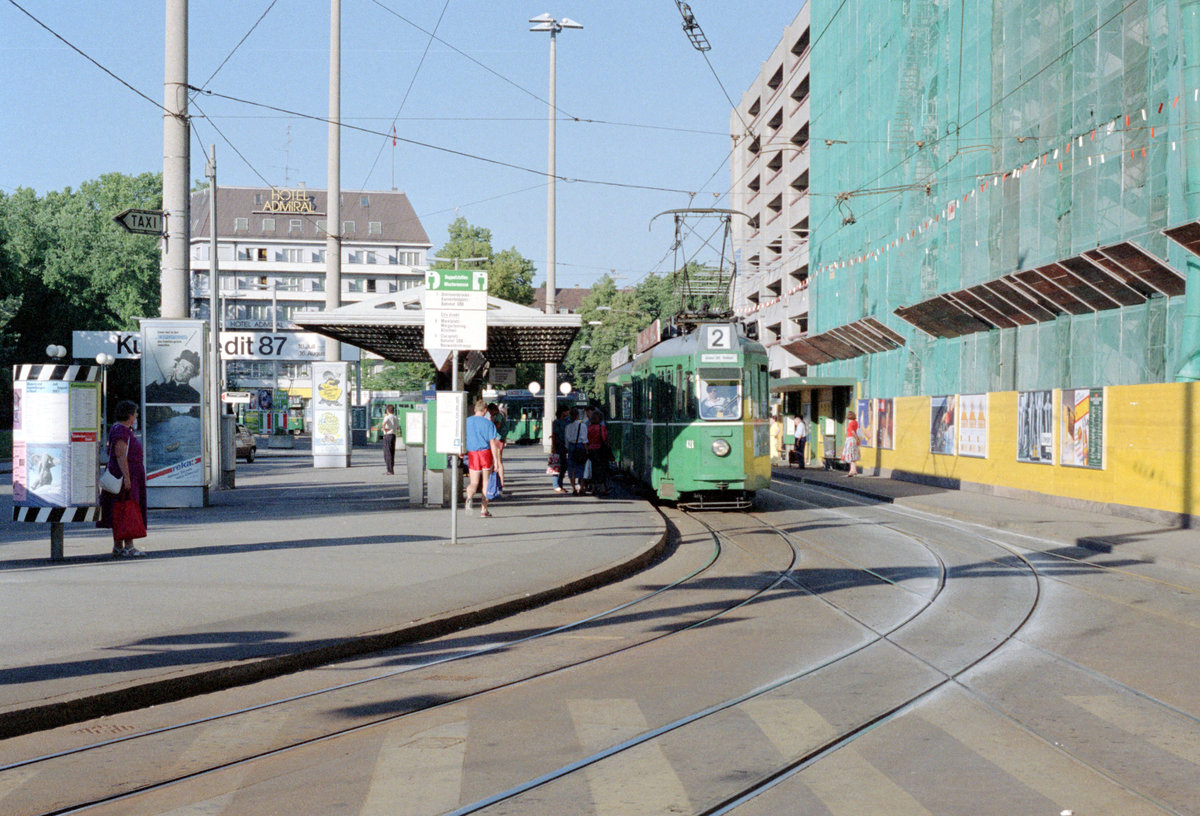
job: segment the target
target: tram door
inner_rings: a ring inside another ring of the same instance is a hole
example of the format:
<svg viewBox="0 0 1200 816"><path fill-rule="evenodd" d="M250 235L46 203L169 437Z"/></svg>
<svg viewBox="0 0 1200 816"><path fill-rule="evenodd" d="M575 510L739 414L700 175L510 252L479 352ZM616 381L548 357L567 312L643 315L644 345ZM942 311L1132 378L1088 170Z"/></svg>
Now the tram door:
<svg viewBox="0 0 1200 816"><path fill-rule="evenodd" d="M674 430L670 424L673 402L672 369L668 366L654 368L650 383L651 387L652 449L652 466L657 476L652 484L659 485L662 479L670 479L670 453L672 442L671 436Z"/></svg>

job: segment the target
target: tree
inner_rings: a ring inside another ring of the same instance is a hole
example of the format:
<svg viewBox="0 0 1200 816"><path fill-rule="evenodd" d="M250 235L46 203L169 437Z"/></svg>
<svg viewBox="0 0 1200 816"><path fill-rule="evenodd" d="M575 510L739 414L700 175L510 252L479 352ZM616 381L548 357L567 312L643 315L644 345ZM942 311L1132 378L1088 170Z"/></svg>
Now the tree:
<svg viewBox="0 0 1200 816"><path fill-rule="evenodd" d="M463 268L483 268L489 271L489 295L527 306L533 302L534 291L532 283L535 272L534 264L519 253L515 247L496 253L492 246L492 234L489 229L469 224L465 218L460 216L448 226L448 242L437 252L436 268L454 268L453 259L486 259L478 262L466 262L462 264Z"/></svg>
<svg viewBox="0 0 1200 816"><path fill-rule="evenodd" d="M147 173L132 177L114 172L81 184L77 191L50 192L40 199L32 189L22 188L7 196L0 194L0 365L43 360L45 347L52 343L69 346L71 330L137 329L136 318L158 316L160 303L159 250L154 237L125 234L111 219L126 208L161 208L161 174ZM0 400L11 405L6 389Z"/></svg>
<svg viewBox="0 0 1200 816"><path fill-rule="evenodd" d="M496 254L491 261L489 273L489 295L523 305L533 304L534 295L533 278L536 270L533 262L523 257L514 247Z"/></svg>
<svg viewBox="0 0 1200 816"><path fill-rule="evenodd" d="M432 363L386 362L364 378L363 385L369 390L422 391L427 383L434 381L436 373Z"/></svg>

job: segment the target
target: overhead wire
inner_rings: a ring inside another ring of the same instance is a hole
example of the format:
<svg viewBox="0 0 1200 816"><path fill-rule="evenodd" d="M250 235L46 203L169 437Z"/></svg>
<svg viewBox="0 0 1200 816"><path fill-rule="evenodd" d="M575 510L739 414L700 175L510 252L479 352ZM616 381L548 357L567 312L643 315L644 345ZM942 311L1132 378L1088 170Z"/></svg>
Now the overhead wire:
<svg viewBox="0 0 1200 816"><path fill-rule="evenodd" d="M160 110L169 115L176 115L159 102L153 99L135 87L69 41L31 13L14 0L8 0L8 2L53 36L122 85Z"/></svg>
<svg viewBox="0 0 1200 816"><path fill-rule="evenodd" d="M435 25L427 40L423 51L398 108L396 114L392 119L391 125L393 140L393 146L395 146L395 129L397 121L410 95L434 40L436 33L444 18L451 0L445 0L442 10ZM364 190L387 145L386 138L375 157L359 189ZM394 153L393 155L393 168L394 166Z"/></svg>
<svg viewBox="0 0 1200 816"><path fill-rule="evenodd" d="M206 80L201 84L200 88L205 88L215 77L236 53L276 4L279 0L272 0L257 20Z"/></svg>
<svg viewBox="0 0 1200 816"><path fill-rule="evenodd" d="M549 175L545 171L442 146L343 122L338 123L340 127L374 136L384 136L428 149L540 176ZM261 102L233 96L206 89L198 89L189 85L190 89L198 90L204 95L284 113L296 117L329 124L331 120L326 117L295 111ZM687 190L651 185L645 185L596 179L574 178L555 174L555 178L563 182L662 192L691 193Z"/></svg>

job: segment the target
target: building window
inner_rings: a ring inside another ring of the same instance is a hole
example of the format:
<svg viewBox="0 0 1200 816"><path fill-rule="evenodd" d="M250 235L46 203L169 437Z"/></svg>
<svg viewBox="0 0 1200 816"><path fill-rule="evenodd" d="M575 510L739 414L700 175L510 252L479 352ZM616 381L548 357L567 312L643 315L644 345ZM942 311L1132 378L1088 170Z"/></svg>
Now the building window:
<svg viewBox="0 0 1200 816"><path fill-rule="evenodd" d="M369 235L382 235L382 226L380 221L369 221Z"/></svg>
<svg viewBox="0 0 1200 816"><path fill-rule="evenodd" d="M348 253L347 262L353 264L363 264L363 252L360 250L356 250Z"/></svg>
<svg viewBox="0 0 1200 816"><path fill-rule="evenodd" d="M275 218L262 218L262 232L274 232L276 228L275 225Z"/></svg>
<svg viewBox="0 0 1200 816"><path fill-rule="evenodd" d="M312 253L312 262L317 263L324 263L326 259L326 250L313 250Z"/></svg>
<svg viewBox="0 0 1200 816"><path fill-rule="evenodd" d="M266 262L267 260L267 252L266 248L258 248L254 250L248 250L254 253L254 260Z"/></svg>
<svg viewBox="0 0 1200 816"><path fill-rule="evenodd" d="M360 199L360 205L364 208L369 208L370 204L369 197L364 195Z"/></svg>
<svg viewBox="0 0 1200 816"><path fill-rule="evenodd" d="M318 220L315 222L315 226L317 234L323 236L327 234L327 222L323 220Z"/></svg>
<svg viewBox="0 0 1200 816"><path fill-rule="evenodd" d="M367 251L365 263L370 264L377 264L376 253L373 251Z"/></svg>
<svg viewBox="0 0 1200 816"><path fill-rule="evenodd" d="M361 279L348 279L346 283L346 291L352 293L360 293L364 291L364 281Z"/></svg>
<svg viewBox="0 0 1200 816"><path fill-rule="evenodd" d="M263 195L260 193L255 193L255 206L262 206L263 202Z"/></svg>
<svg viewBox="0 0 1200 816"><path fill-rule="evenodd" d="M303 223L301 219L289 219L289 232L302 232L303 227Z"/></svg>
<svg viewBox="0 0 1200 816"><path fill-rule="evenodd" d="M355 221L343 221L343 235L355 234L356 230Z"/></svg>
<svg viewBox="0 0 1200 816"><path fill-rule="evenodd" d="M276 252L276 260L279 261L294 263L303 263L303 250L297 248L280 250Z"/></svg>
<svg viewBox="0 0 1200 816"><path fill-rule="evenodd" d="M376 279L368 279L366 282L366 292L371 293L376 293Z"/></svg>
<svg viewBox="0 0 1200 816"><path fill-rule="evenodd" d="M248 218L244 217L238 217L234 219L234 228L235 232L241 231L243 232L248 231Z"/></svg>

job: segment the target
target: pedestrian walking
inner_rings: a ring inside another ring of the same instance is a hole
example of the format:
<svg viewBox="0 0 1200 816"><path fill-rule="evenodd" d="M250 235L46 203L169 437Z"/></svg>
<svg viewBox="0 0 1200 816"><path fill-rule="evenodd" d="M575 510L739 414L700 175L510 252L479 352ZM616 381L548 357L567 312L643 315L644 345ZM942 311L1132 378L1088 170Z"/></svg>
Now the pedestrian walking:
<svg viewBox="0 0 1200 816"><path fill-rule="evenodd" d="M568 463L567 458L566 431L570 422L568 416L570 411L565 407L559 408L557 417L553 420L551 437L552 445L552 453L557 457L558 465L558 471L555 478L555 493L563 493L563 479L567 472Z"/></svg>
<svg viewBox="0 0 1200 816"><path fill-rule="evenodd" d="M133 540L146 537L148 519L146 485L143 448L134 431L138 418L138 405L130 401L120 401L114 411L115 424L108 431L108 472L122 480L121 490L117 493L101 492L99 527L113 530L114 541L112 553L113 558L136 558L146 556L145 552L135 547Z"/></svg>
<svg viewBox="0 0 1200 816"><path fill-rule="evenodd" d="M382 442L386 475L394 475L394 464L398 423L394 405L388 405L385 410L385 414L381 424Z"/></svg>
<svg viewBox="0 0 1200 816"><path fill-rule="evenodd" d="M598 495L608 495L609 490L608 483L610 449L608 443L607 427L599 410L593 410L590 414L590 420L587 431L587 454L591 467L591 477L590 484L592 491Z"/></svg>
<svg viewBox="0 0 1200 816"><path fill-rule="evenodd" d="M496 448L494 468L498 478L501 492L504 490L505 478L503 456L508 430L507 413L493 402L487 405L488 416L496 428L498 444Z"/></svg>
<svg viewBox="0 0 1200 816"><path fill-rule="evenodd" d="M569 466L568 473L573 495L579 495L586 490L586 484L584 479L588 460L587 455L588 425L585 412L578 408L572 408L569 415L570 421L566 432L567 450Z"/></svg>
<svg viewBox="0 0 1200 816"><path fill-rule="evenodd" d="M488 507L487 486L492 472L499 439L495 425L489 417L487 403L480 398L474 405L474 415L467 419L465 425L465 437L468 461L469 479L465 494L465 508L471 511L473 495L478 491L481 498L481 517L491 517Z"/></svg>
<svg viewBox="0 0 1200 816"><path fill-rule="evenodd" d="M842 456L842 460L850 466L847 478L857 475L857 463L860 459L859 442L859 426L854 411L847 411L846 433Z"/></svg>
<svg viewBox="0 0 1200 816"><path fill-rule="evenodd" d="M798 459L800 469L806 468L806 456L809 432L809 424L803 416L796 416L794 436L794 445L797 461Z"/></svg>

